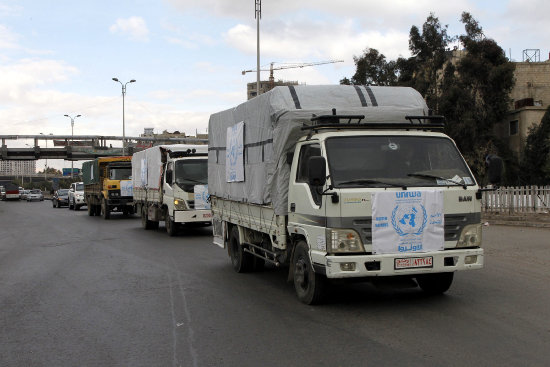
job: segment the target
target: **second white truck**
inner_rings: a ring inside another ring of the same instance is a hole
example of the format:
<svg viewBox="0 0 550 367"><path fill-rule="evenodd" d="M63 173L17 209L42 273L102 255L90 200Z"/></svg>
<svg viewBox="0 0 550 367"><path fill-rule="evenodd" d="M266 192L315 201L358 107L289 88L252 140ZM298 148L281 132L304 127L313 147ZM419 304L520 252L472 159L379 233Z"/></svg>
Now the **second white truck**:
<svg viewBox="0 0 550 367"><path fill-rule="evenodd" d="M174 144L157 146L135 153L132 158L133 197L136 213L141 215L143 229L157 229L160 221L165 221L167 233L171 236L175 235L179 226L186 223L192 223L209 225L211 221L211 214L208 197L207 178L207 145Z"/></svg>

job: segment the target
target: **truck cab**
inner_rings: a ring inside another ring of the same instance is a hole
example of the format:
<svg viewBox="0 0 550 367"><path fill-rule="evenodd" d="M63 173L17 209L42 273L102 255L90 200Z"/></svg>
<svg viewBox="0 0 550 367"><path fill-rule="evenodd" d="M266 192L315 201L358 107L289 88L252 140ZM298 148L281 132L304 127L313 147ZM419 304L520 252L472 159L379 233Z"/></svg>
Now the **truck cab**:
<svg viewBox="0 0 550 367"><path fill-rule="evenodd" d="M453 272L459 270L481 268L483 264L483 251L481 247L481 228L479 187L473 175L452 140L441 132L422 129L379 129L375 127L350 130L320 128L312 135L303 138L297 143L290 174L288 231L303 237L311 246L311 262L316 271L330 278L411 275L428 272L419 283L421 287L433 292L443 292L451 285ZM420 197L433 196L428 202L430 209ZM432 232L421 240L417 239L427 231Z"/></svg>
<svg viewBox="0 0 550 367"><path fill-rule="evenodd" d="M168 211L174 222L179 223L197 222L200 218L205 223L209 223L211 216L210 210L197 206L197 209L205 211L198 213L195 210L195 189L197 185L208 185L207 156L189 155L183 156L174 152L166 163L166 166L163 187L164 203L166 203Z"/></svg>

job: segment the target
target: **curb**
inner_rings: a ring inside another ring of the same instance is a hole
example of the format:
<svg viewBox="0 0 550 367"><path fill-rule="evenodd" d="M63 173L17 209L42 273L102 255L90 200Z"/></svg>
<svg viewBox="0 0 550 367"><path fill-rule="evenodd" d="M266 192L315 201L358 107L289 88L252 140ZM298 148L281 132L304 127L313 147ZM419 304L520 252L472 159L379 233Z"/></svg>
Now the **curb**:
<svg viewBox="0 0 550 367"><path fill-rule="evenodd" d="M488 223L490 225L521 226L525 227L546 228L550 228L550 215L546 213L540 213L535 214L511 215L498 215L486 214L482 215L482 224Z"/></svg>

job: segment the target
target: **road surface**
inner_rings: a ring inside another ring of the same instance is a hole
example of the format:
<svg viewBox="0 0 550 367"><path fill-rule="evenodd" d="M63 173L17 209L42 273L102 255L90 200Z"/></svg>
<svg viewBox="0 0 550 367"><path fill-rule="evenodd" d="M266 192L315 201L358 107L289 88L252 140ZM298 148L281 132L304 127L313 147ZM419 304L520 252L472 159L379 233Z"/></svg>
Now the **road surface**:
<svg viewBox="0 0 550 367"><path fill-rule="evenodd" d="M458 273L449 292L444 296L428 297L417 288L376 287L364 283L331 286L325 305L307 306L298 301L284 271L271 268L259 273L238 274L233 271L227 252L212 244L210 227L184 230L178 237L168 237L161 226L158 231L144 231L139 219L113 215L111 220L87 216L86 210L53 209L49 202L0 202L0 366L398 366L546 366L550 356L550 230L498 226L484 227L486 266L483 270Z"/></svg>

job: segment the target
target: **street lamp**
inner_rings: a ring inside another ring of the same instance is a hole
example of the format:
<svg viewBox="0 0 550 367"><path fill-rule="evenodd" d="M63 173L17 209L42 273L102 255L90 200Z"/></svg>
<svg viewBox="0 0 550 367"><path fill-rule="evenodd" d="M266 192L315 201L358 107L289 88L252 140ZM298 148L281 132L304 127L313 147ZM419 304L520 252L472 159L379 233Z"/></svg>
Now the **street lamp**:
<svg viewBox="0 0 550 367"><path fill-rule="evenodd" d="M81 117L81 115L80 114L73 117L72 117L67 114L63 115L66 117L69 117L71 120L71 147L73 146L74 142L74 120L79 117ZM74 162L71 158L71 179L75 178L74 177L73 175L74 173Z"/></svg>
<svg viewBox="0 0 550 367"><path fill-rule="evenodd" d="M120 83L122 87L123 107L123 130L122 151L122 155L124 156L126 155L125 144L125 103L126 85L130 83L136 82L137 81L133 79L128 82L124 83L123 83L116 78L112 78L113 81L118 82Z"/></svg>

